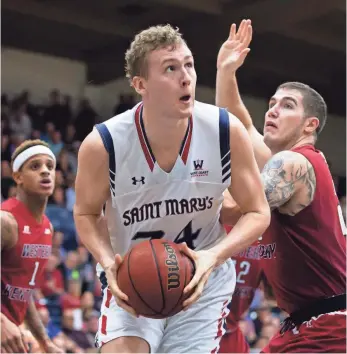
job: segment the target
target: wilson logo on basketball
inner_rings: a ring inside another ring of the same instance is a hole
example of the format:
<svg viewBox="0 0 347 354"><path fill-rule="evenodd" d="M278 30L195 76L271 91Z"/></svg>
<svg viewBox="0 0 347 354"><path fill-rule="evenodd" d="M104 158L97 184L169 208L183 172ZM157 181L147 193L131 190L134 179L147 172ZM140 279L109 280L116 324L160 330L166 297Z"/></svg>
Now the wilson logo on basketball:
<svg viewBox="0 0 347 354"><path fill-rule="evenodd" d="M180 267L179 269L177 258L174 250L168 243L164 242L163 242L167 255L168 256L165 262L165 263L168 268L168 290L175 289L179 287L180 287L180 271L179 273Z"/></svg>

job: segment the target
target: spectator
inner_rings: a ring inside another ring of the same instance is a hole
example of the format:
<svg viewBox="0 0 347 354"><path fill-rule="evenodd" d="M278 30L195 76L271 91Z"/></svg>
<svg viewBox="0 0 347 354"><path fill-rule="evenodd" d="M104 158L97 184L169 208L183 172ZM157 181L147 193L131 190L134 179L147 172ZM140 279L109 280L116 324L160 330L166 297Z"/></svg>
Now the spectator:
<svg viewBox="0 0 347 354"><path fill-rule="evenodd" d="M50 122L52 122L57 130L61 132L63 132L63 131L68 123L68 118L64 117L65 112L64 108L61 104L61 98L60 91L55 89L56 90L52 90L49 96L49 104L46 108L44 112L44 121L45 123Z"/></svg>
<svg viewBox="0 0 347 354"><path fill-rule="evenodd" d="M38 314L39 312L40 318L41 320L46 329L48 335L50 339L54 339L56 337L61 333L62 333L61 328L52 322L50 316L49 312L46 306L44 306L37 304Z"/></svg>
<svg viewBox="0 0 347 354"><path fill-rule="evenodd" d="M56 205L62 208L65 208L65 196L64 189L61 187L56 187L54 191L51 199L51 203Z"/></svg>
<svg viewBox="0 0 347 354"><path fill-rule="evenodd" d="M73 211L73 207L75 203L76 196L75 195L75 177L70 175L67 179L67 188L65 193L66 201L66 206L67 210L71 212Z"/></svg>
<svg viewBox="0 0 347 354"><path fill-rule="evenodd" d="M68 178L71 174L74 174L74 167L69 157L69 152L66 150L68 149L63 148L60 152L57 161L57 170L61 171L64 177L64 178Z"/></svg>
<svg viewBox="0 0 347 354"><path fill-rule="evenodd" d="M60 260L58 256L54 254L51 254L46 265L44 277L45 277L45 284L41 288L42 294L46 297L61 295L64 293L64 279L62 273L58 267Z"/></svg>
<svg viewBox="0 0 347 354"><path fill-rule="evenodd" d="M87 135L91 132L96 122L97 118L97 114L90 104L90 101L87 99L83 99L80 103L79 110L76 117L75 124L76 132L76 136L77 140L82 141L84 140Z"/></svg>
<svg viewBox="0 0 347 354"><path fill-rule="evenodd" d="M72 120L72 115L71 100L71 96L69 95L64 95L63 97L62 108L62 112L63 122L67 123L63 125L64 130L65 128Z"/></svg>
<svg viewBox="0 0 347 354"><path fill-rule="evenodd" d="M30 117L27 115L26 110L26 104L21 102L17 102L13 107L13 111L10 116L10 124L9 126L13 133L18 134L22 134L24 135L25 139L30 138L32 130L32 123Z"/></svg>
<svg viewBox="0 0 347 354"><path fill-rule="evenodd" d="M55 231L53 236L52 243L52 253L63 261L65 261L66 256L66 252L64 248L62 247L64 239L64 235L63 232L59 231Z"/></svg>
<svg viewBox="0 0 347 354"><path fill-rule="evenodd" d="M64 145L62 140L60 131L54 131L53 133L50 141L48 141L49 144L51 149L56 157L59 156L60 153L63 148Z"/></svg>
<svg viewBox="0 0 347 354"><path fill-rule="evenodd" d="M72 124L68 124L66 127L66 129L64 135L64 139L63 139L65 144L68 148L72 146L72 145L76 140L76 130L74 125Z"/></svg>
<svg viewBox="0 0 347 354"><path fill-rule="evenodd" d="M67 309L63 311L62 328L64 334L81 348L86 350L93 347L95 343L91 343L86 333L80 329L80 322L78 318L77 311L72 309Z"/></svg>
<svg viewBox="0 0 347 354"><path fill-rule="evenodd" d="M135 103L135 99L134 99L133 95L126 95L123 94L119 95L119 103L115 106L114 111L114 115L116 115L124 112L134 107Z"/></svg>
<svg viewBox="0 0 347 354"><path fill-rule="evenodd" d="M1 138L1 161L6 161L10 162L11 160L11 154L10 139L8 135L2 135Z"/></svg>
<svg viewBox="0 0 347 354"><path fill-rule="evenodd" d="M54 132L56 131L55 126L51 121L45 123L45 130L41 135L41 139L46 142L49 143L52 141Z"/></svg>
<svg viewBox="0 0 347 354"><path fill-rule="evenodd" d="M15 195L16 189L16 185L13 179L12 178L12 172L10 164L8 161L4 160L5 161L1 161L1 193L3 200L5 200Z"/></svg>

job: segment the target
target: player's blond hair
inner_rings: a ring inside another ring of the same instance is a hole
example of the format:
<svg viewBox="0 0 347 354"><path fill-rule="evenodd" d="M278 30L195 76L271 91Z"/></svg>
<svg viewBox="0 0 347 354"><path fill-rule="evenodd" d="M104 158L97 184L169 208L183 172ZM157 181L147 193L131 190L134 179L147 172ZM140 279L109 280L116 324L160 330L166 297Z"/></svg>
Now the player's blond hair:
<svg viewBox="0 0 347 354"><path fill-rule="evenodd" d="M49 145L45 142L39 139L34 139L36 140L26 140L17 147L13 153L11 157L11 166L13 166L13 163L17 156L24 151L31 147L39 145L42 145L49 148Z"/></svg>
<svg viewBox="0 0 347 354"><path fill-rule="evenodd" d="M174 48L177 45L182 43L186 44L178 28L174 29L171 25L167 24L168 25L161 25L149 27L148 29L142 31L136 35L125 55L125 67L126 77L129 79L130 83L134 76L138 76L147 77L147 57L149 53L157 49L168 47L170 46Z"/></svg>

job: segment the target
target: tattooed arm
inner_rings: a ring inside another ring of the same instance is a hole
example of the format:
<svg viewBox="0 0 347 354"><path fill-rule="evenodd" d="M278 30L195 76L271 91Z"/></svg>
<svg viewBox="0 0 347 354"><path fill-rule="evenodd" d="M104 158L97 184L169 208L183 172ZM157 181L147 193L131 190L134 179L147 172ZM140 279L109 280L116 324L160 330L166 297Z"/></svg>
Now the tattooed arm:
<svg viewBox="0 0 347 354"><path fill-rule="evenodd" d="M267 199L271 209L272 210L277 208L282 213L290 215L295 215L309 205L313 201L316 185L316 179L313 167L309 161L302 155L298 153L290 151L284 151L274 155L266 164L262 172L262 179Z"/></svg>
<svg viewBox="0 0 347 354"><path fill-rule="evenodd" d="M282 214L295 215L309 205L313 201L316 185L316 176L312 165L304 156L298 153L290 151L283 151L273 156L265 165L261 175L264 188L267 200L270 206L271 210L278 209ZM220 216L221 223L229 225L234 225L241 216L240 208L227 191L224 194L224 201Z"/></svg>
<svg viewBox="0 0 347 354"><path fill-rule="evenodd" d="M1 250L6 249L12 248L17 242L18 238L18 226L16 221L13 215L10 213L6 211L1 211Z"/></svg>

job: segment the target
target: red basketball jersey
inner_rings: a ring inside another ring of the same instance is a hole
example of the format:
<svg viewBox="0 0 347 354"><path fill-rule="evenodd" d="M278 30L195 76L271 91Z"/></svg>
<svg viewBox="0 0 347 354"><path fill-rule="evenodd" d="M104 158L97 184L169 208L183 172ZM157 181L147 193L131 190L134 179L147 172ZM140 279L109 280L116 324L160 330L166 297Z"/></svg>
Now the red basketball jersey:
<svg viewBox="0 0 347 354"><path fill-rule="evenodd" d="M343 235L345 228L342 217L341 211L331 175L323 154L310 145L305 145L292 150L305 156L313 166L316 177L316 188L314 198L311 204L294 216L284 215L276 210L272 212L271 223L260 242L261 250L260 254L262 268L274 291L278 305L289 314L303 307L316 299L328 297L346 292L346 240Z"/></svg>
<svg viewBox="0 0 347 354"><path fill-rule="evenodd" d="M236 287L229 307L230 311L226 321L227 325L227 331L231 332L238 327L238 322L243 314L248 310L254 297L255 292L259 285L262 277L262 272L259 259L258 245L255 243L247 248L245 251L241 252L232 258L235 265L236 273ZM228 233L231 228L225 227Z"/></svg>
<svg viewBox="0 0 347 354"><path fill-rule="evenodd" d="M1 255L1 312L5 314L15 324L20 325L24 320L30 298L34 289L39 287L42 283L43 279L43 273L47 260L51 253L52 243L52 234L48 218L44 216L42 223L38 223L24 204L15 198L11 198L1 204L1 209L10 212L16 219L18 226L18 240L15 246L10 249L3 249Z"/></svg>

